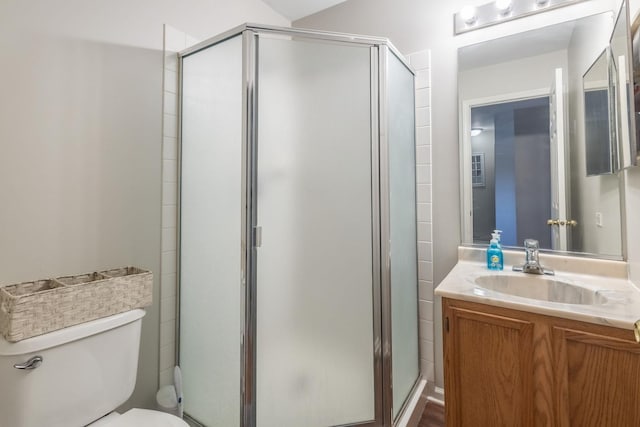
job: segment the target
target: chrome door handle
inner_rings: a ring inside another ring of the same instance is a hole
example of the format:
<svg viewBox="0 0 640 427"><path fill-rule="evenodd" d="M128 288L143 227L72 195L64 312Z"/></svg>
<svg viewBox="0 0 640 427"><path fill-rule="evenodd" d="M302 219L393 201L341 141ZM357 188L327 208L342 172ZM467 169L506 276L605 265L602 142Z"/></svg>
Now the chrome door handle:
<svg viewBox="0 0 640 427"><path fill-rule="evenodd" d="M42 364L43 360L44 359L40 356L34 356L26 362L21 364L14 364L14 368L21 370L32 370L37 368Z"/></svg>

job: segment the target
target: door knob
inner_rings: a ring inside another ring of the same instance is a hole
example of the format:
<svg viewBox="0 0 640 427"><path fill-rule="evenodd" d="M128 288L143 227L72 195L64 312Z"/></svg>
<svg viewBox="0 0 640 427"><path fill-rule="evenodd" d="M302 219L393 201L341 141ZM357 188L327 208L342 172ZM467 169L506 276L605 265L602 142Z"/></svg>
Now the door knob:
<svg viewBox="0 0 640 427"><path fill-rule="evenodd" d="M578 222L574 220L564 220L552 219L548 219L547 221L547 225L552 226L570 226L574 227L578 225Z"/></svg>

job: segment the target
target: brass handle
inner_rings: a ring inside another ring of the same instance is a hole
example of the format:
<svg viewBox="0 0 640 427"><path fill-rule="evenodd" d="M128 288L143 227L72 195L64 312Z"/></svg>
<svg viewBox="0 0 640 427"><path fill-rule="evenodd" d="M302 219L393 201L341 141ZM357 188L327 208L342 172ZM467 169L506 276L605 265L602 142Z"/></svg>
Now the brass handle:
<svg viewBox="0 0 640 427"><path fill-rule="evenodd" d="M640 320L639 320L634 323L634 335L637 342L640 343Z"/></svg>
<svg viewBox="0 0 640 427"><path fill-rule="evenodd" d="M577 221L573 220L564 220L552 219L548 219L547 221L547 225L552 226L570 226L574 227L578 225Z"/></svg>

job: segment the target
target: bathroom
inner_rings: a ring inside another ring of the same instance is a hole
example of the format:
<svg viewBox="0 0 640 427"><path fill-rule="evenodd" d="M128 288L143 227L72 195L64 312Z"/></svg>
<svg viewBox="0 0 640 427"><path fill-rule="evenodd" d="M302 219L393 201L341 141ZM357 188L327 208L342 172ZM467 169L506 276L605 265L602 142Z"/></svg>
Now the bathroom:
<svg viewBox="0 0 640 427"><path fill-rule="evenodd" d="M177 182L178 178L175 115L177 104L170 105L175 88L167 87L171 74L163 50L177 51L247 22L284 27L288 26L388 38L416 71L416 119L418 214L420 373L427 383L424 394L443 402L444 375L440 298L433 292L458 262L458 247L463 240L461 225L458 75L458 51L461 47L620 7L620 1L588 0L533 16L455 36L452 19L465 5L485 5L485 0L423 1L348 0L340 3L290 2L290 8L274 1L246 0L142 1L90 2L66 0L56 2L3 0L0 4L4 84L0 132L4 155L0 157L0 196L4 203L0 215L0 283L7 284L122 265L141 265L154 272L154 302L144 317L136 388L126 407L154 408L157 388L172 382L172 368L175 363ZM640 231L636 222L627 220L622 236L631 280L640 282ZM623 217L634 218L640 204L640 170L632 167L621 172L625 177L625 203ZM640 2L630 1L630 15L632 19L640 8Z"/></svg>

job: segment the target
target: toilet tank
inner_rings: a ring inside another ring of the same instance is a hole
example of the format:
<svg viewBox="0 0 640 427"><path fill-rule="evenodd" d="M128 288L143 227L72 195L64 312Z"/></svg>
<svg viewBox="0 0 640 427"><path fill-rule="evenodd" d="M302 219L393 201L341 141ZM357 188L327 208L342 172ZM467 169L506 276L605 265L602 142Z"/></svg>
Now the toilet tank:
<svg viewBox="0 0 640 427"><path fill-rule="evenodd" d="M136 381L141 325L144 310L137 309L105 318L99 319L14 343L9 343L0 337L0 427L82 427L110 412L125 402L132 394ZM31 370L19 370L13 365L25 363L34 356L41 356L43 360L40 366Z"/></svg>

